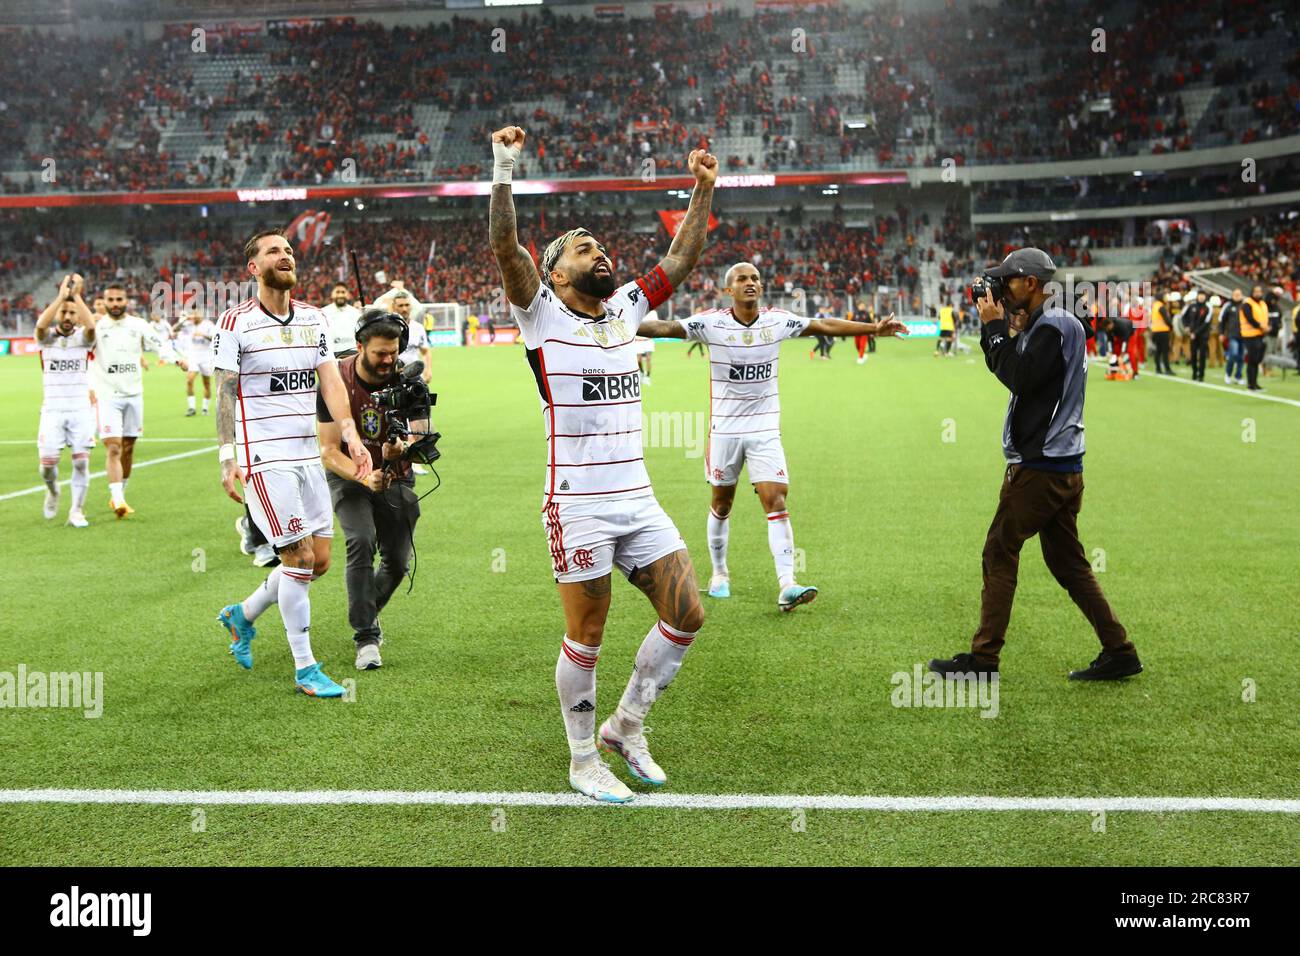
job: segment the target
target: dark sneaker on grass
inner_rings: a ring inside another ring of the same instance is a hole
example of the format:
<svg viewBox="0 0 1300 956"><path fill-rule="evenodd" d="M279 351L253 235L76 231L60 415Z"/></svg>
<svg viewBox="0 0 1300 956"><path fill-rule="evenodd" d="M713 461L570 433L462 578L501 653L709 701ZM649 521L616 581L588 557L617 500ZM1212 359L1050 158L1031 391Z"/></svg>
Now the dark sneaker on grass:
<svg viewBox="0 0 1300 956"><path fill-rule="evenodd" d="M933 659L929 662L929 670L942 675L946 678L964 678L968 676L977 677L982 674L987 676L996 678L999 672L997 664L981 662L970 653L959 653L949 660Z"/></svg>
<svg viewBox="0 0 1300 956"><path fill-rule="evenodd" d="M1136 653L1120 654L1103 651L1086 669L1071 671L1068 677L1072 680L1116 680L1140 674L1143 668Z"/></svg>

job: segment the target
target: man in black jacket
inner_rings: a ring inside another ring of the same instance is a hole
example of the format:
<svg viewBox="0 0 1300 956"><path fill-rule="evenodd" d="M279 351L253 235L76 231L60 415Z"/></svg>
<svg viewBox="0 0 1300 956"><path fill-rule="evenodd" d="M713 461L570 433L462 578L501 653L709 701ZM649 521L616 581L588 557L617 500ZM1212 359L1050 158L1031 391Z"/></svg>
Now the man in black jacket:
<svg viewBox="0 0 1300 956"><path fill-rule="evenodd" d="M1018 249L985 275L1003 278L1005 291L1000 302L989 291L978 305L983 328L981 342L988 367L1011 392L1003 430L1003 451L1008 464L998 504L983 550L983 582L980 623L968 653L960 653L949 660L931 660L930 669L945 676L996 675L1014 597L1021 548L1028 539L1038 534L1045 564L1093 626L1104 649L1088 668L1069 673L1074 680L1113 680L1141 673L1142 667L1134 647L1103 594L1079 540L1076 521L1082 503L1083 415L1087 371L1086 326L1074 314L1058 307L1048 307L1045 285L1056 270L1051 258L1037 248ZM1027 313L1024 332L1009 338L1006 313Z"/></svg>
<svg viewBox="0 0 1300 956"><path fill-rule="evenodd" d="M1189 303L1182 312L1181 319L1186 334L1190 337L1192 376L1193 381L1203 381L1207 357L1210 331L1210 311L1207 302L1207 292L1202 289L1197 291L1195 300Z"/></svg>

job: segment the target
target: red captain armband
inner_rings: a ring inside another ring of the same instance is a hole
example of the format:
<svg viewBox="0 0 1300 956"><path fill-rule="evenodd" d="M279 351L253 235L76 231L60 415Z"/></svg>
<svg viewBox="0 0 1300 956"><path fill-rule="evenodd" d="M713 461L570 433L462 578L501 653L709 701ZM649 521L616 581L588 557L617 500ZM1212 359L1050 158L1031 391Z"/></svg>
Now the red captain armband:
<svg viewBox="0 0 1300 956"><path fill-rule="evenodd" d="M645 293L651 309L655 309L670 297L673 291L672 286L662 268L657 265L652 271L635 280L638 287Z"/></svg>

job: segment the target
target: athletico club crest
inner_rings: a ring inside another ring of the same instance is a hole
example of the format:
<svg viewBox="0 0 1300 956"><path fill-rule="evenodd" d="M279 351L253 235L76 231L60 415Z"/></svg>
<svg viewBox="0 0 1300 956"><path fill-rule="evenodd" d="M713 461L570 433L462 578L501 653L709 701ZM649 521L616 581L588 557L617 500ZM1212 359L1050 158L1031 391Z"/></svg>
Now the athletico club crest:
<svg viewBox="0 0 1300 956"><path fill-rule="evenodd" d="M378 409L371 407L366 407L361 414L361 428L363 433L367 438L374 439L379 435L381 424L381 418Z"/></svg>

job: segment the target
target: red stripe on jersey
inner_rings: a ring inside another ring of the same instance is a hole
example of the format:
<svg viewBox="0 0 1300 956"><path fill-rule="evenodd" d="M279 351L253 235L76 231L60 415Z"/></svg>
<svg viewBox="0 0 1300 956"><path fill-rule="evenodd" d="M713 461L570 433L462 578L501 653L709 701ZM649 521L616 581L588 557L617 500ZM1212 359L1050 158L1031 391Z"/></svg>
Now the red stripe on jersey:
<svg viewBox="0 0 1300 956"><path fill-rule="evenodd" d="M252 309L257 300L254 298L227 311L221 318L221 329L229 331L234 329L237 319L243 314Z"/></svg>
<svg viewBox="0 0 1300 956"><path fill-rule="evenodd" d="M551 502L546 507L548 539L554 569L556 574L567 572L567 562L563 546L562 529L559 518L558 504Z"/></svg>
<svg viewBox="0 0 1300 956"><path fill-rule="evenodd" d="M553 492L554 496L586 496L604 494L619 494L651 487L649 484L631 488L619 489L608 491L599 491L582 493L566 492Z"/></svg>
<svg viewBox="0 0 1300 956"><path fill-rule="evenodd" d="M320 455L307 456L292 458L268 459L263 460L256 463L260 468L270 464L287 462L320 461Z"/></svg>
<svg viewBox="0 0 1300 956"><path fill-rule="evenodd" d="M558 407L590 407L620 405L638 403L640 402L640 398L631 400L623 401L590 402L582 403L549 403L551 408Z"/></svg>
<svg viewBox="0 0 1300 956"><path fill-rule="evenodd" d="M661 266L657 265L652 271L635 280L636 284L646 295L650 308L655 309L672 295L673 288Z"/></svg>
<svg viewBox="0 0 1300 956"><path fill-rule="evenodd" d="M637 433L643 430L639 427L635 429L612 432L590 433L563 433L551 436L554 438L574 438L597 437L603 437L617 435Z"/></svg>
<svg viewBox="0 0 1300 956"><path fill-rule="evenodd" d="M306 435L288 436L276 436L248 441L247 444L254 444L269 441L288 441L309 438L313 438L317 437L315 432Z"/></svg>
<svg viewBox="0 0 1300 956"><path fill-rule="evenodd" d="M720 419L726 419L742 417L754 417L758 416L779 414L778 410L763 411L746 413L726 414L720 414L716 416Z"/></svg>
<svg viewBox="0 0 1300 956"><path fill-rule="evenodd" d="M249 449L247 422L243 398L242 383L243 373L237 373L237 395L239 403L240 413L240 420L244 435L244 442L246 462L246 469L251 469L251 453Z"/></svg>
<svg viewBox="0 0 1300 956"><path fill-rule="evenodd" d="M573 342L561 339L549 338L544 340L543 344L550 343L554 343L573 347L596 348L603 350L608 350L626 345L634 340L630 339L608 346L602 346L597 343L583 343Z"/></svg>
<svg viewBox="0 0 1300 956"><path fill-rule="evenodd" d="M643 457L637 457L637 458L613 461L593 462L572 464L560 463L556 463L555 468L571 468L594 467L613 465L643 461Z"/></svg>
<svg viewBox="0 0 1300 956"><path fill-rule="evenodd" d="M780 432L780 427L772 428L756 430L735 432L713 432L712 434L716 436L746 436L760 434L768 432Z"/></svg>
<svg viewBox="0 0 1300 956"><path fill-rule="evenodd" d="M542 383L546 393L547 409L550 419L548 446L548 469L550 473L550 489L548 495L548 503L554 495L555 483L555 457L554 438L555 418L553 396L549 387L548 376L546 369L543 347L539 346L537 353L542 374Z"/></svg>

